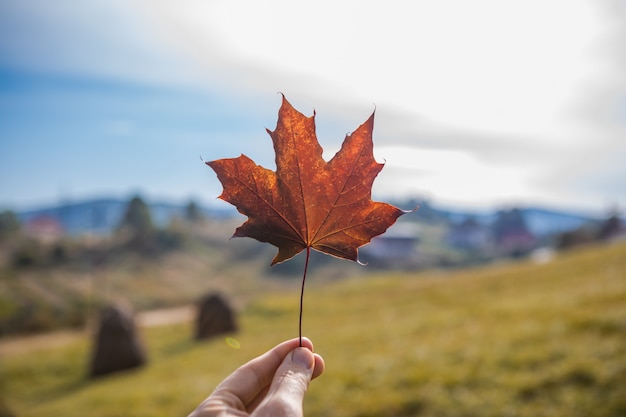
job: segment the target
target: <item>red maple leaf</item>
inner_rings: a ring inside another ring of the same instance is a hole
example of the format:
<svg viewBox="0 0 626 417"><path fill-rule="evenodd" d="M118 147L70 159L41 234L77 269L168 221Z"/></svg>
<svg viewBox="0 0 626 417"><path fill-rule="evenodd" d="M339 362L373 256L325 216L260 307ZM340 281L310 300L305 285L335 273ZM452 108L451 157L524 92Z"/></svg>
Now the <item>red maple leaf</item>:
<svg viewBox="0 0 626 417"><path fill-rule="evenodd" d="M312 249L341 258L358 261L358 247L367 243L374 237L383 233L405 212L389 204L371 201L371 190L373 181L384 165L374 160L372 137L374 114L351 134L347 135L341 148L329 162L325 161L315 133L315 115L307 117L296 110L283 96L275 131L267 130L272 139L276 156L276 172L257 165L245 155L234 158L206 162L216 173L223 186L223 193L218 197L237 207L238 211L248 217L247 221L235 230L233 237L250 237L276 246L279 250L273 260L272 265L289 259L305 249Z"/></svg>
<svg viewBox="0 0 626 417"><path fill-rule="evenodd" d="M236 158L215 160L207 163L216 173L223 186L220 198L236 206L239 212L247 216L248 220L235 231L233 237L249 237L273 244L279 250L271 265L290 259L303 250L307 250L300 296L299 334L302 341L302 319L304 287L311 249L342 258L358 261L358 248L384 232L405 212L389 204L371 201L371 189L375 178L384 166L374 160L372 137L374 114L351 134L347 135L341 148L328 163L322 157L323 151L316 138L314 116L307 117L295 110L283 96L276 129L268 132L272 139L276 156L276 172L259 166L243 154Z"/></svg>

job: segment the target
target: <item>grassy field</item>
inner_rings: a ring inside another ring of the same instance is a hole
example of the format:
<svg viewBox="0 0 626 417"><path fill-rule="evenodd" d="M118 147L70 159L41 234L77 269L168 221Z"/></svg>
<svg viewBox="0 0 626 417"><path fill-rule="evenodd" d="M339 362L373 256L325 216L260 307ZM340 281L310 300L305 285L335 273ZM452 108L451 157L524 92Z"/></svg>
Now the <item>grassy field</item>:
<svg viewBox="0 0 626 417"><path fill-rule="evenodd" d="M129 249L113 238L90 245L86 242L70 241L57 243L69 247L65 261L56 263L46 259L45 253L54 252L56 245L40 246L39 263L17 268L11 260L9 245L0 243L0 336L34 333L59 329L84 327L85 320L93 317L101 305L122 300L129 303L138 311L168 308L194 303L202 295L215 291L225 293L238 308L242 308L261 294L298 287L305 257L299 256L295 260L270 269L270 261L276 252L275 247L250 239L228 239L241 221L237 220L213 221L200 224L191 231L180 232L180 246L174 249L146 255ZM318 253L311 265L311 273L320 272L320 279L329 280L367 272L354 263L344 262Z"/></svg>
<svg viewBox="0 0 626 417"><path fill-rule="evenodd" d="M390 416L569 416L626 416L626 247L623 243L568 252L545 264L511 263L464 271L368 276L318 284L313 273L305 297L304 329L326 361L327 372L311 384L305 405L306 417L321 416L347 417ZM297 336L298 288L263 295L246 304L240 315L241 331L235 336L241 348L232 348L221 338L203 343L192 343L190 323L142 329L149 352L149 365L143 369L92 381L84 378L90 347L88 337L77 337L60 346L5 353L0 360L0 394L15 416L186 416L220 380L240 364L285 339Z"/></svg>

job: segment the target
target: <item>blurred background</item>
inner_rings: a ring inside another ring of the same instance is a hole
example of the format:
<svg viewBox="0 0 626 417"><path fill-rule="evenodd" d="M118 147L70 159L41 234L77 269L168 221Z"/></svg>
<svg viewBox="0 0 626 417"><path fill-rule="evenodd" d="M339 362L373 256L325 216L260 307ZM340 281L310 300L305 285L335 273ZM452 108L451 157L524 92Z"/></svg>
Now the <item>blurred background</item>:
<svg viewBox="0 0 626 417"><path fill-rule="evenodd" d="M374 183L373 198L407 209L421 206L359 252L365 267L318 254L313 258L304 328L330 364L324 387L313 387L307 406L310 415L363 416L374 415L623 415L626 411L626 273L625 268L626 140L626 4L623 0L579 1L300 2L286 1L29 1L0 1L0 415L187 415L230 369L294 334L303 257L269 268L275 249L248 239L228 240L244 217L218 198L222 186L203 161L246 154L263 167L274 169L274 153L265 128L274 129L282 93L302 114L316 114L317 136L329 160L345 138L375 111L374 155L386 165ZM138 368L98 379L107 319L127 328L135 351L120 368ZM199 329L212 316L222 317L204 340Z"/></svg>

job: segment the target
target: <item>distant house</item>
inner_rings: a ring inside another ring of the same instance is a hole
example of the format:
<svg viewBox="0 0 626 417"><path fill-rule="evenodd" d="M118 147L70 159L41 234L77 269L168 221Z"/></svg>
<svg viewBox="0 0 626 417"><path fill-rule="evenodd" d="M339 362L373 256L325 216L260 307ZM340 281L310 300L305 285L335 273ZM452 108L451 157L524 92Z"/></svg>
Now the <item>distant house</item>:
<svg viewBox="0 0 626 417"><path fill-rule="evenodd" d="M514 256L521 256L529 254L535 247L537 243L537 239L527 230L512 230L501 234L498 239L498 249L501 253Z"/></svg>
<svg viewBox="0 0 626 417"><path fill-rule="evenodd" d="M514 208L510 210L503 210L498 212L497 217L492 227L497 247L497 251L503 255L514 256L524 256L529 254L535 247L537 243L537 239L528 228L522 213L519 209Z"/></svg>
<svg viewBox="0 0 626 417"><path fill-rule="evenodd" d="M372 239L372 241L361 249L361 253L366 257L374 260L391 261L401 261L413 258L416 254L416 247L419 241L417 224L404 222L398 222L391 227L383 234Z"/></svg>
<svg viewBox="0 0 626 417"><path fill-rule="evenodd" d="M478 222L474 219L470 217L463 220L463 221L452 226L447 237L448 244L459 249L474 250L484 250L491 246L493 241L492 235L488 227Z"/></svg>
<svg viewBox="0 0 626 417"><path fill-rule="evenodd" d="M64 234L64 230L62 225L59 220L52 216L45 215L41 215L28 220L24 225L24 230L27 235L45 242L52 242L61 238Z"/></svg>

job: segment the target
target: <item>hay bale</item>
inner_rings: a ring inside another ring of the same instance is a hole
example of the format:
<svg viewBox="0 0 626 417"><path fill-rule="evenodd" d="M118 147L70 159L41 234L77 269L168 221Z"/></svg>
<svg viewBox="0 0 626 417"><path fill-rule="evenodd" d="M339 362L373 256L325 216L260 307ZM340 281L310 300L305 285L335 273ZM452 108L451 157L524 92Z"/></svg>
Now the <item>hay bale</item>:
<svg viewBox="0 0 626 417"><path fill-rule="evenodd" d="M146 363L146 353L135 323L132 311L118 306L109 306L101 309L90 367L89 377L96 377L128 369L139 367Z"/></svg>
<svg viewBox="0 0 626 417"><path fill-rule="evenodd" d="M217 294L208 294L199 300L197 307L197 312L195 326L195 339L198 340L206 339L220 334L234 332L238 331L234 312L224 298Z"/></svg>

